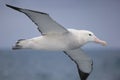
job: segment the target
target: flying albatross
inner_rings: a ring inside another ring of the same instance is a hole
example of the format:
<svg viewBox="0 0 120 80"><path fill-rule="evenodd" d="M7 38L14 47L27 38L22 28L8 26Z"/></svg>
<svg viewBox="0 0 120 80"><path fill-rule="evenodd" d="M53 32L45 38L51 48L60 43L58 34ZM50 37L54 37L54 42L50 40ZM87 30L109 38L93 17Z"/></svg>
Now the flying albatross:
<svg viewBox="0 0 120 80"><path fill-rule="evenodd" d="M46 50L53 50L62 51L67 55L69 56L71 60L72 60L76 63L79 75L81 79L82 80L86 80L90 73L91 73L93 64L92 59L81 50L80 47L81 47L85 44L89 42L93 42L102 44L103 46L106 45L106 42L102 40L101 40L94 35L91 31L85 30L67 29L62 26L52 19L47 13L41 12L36 11L27 9L20 8L6 4L6 6L7 6L18 11L23 13L29 17L38 27L37 29L41 32L41 36L30 39L21 39L16 42L15 46L13 46L12 50L21 49L29 49Z"/></svg>

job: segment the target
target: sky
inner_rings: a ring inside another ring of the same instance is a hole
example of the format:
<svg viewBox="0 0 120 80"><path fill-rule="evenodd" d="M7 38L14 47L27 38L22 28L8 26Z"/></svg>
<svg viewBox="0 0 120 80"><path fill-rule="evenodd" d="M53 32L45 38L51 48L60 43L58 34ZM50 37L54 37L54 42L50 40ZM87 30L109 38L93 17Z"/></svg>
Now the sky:
<svg viewBox="0 0 120 80"><path fill-rule="evenodd" d="M94 32L95 35L101 39L107 41L108 44L106 48L120 48L120 36L119 38L120 30L120 0L0 0L0 48L11 48L12 45L19 39L26 39L36 37L41 35L39 31L36 28L36 26L28 17L21 13L11 9L5 6L5 4L8 4L23 8L34 10L35 10L48 13L53 19L66 28L85 29ZM86 45L87 48L104 48L99 45L93 44L94 43Z"/></svg>

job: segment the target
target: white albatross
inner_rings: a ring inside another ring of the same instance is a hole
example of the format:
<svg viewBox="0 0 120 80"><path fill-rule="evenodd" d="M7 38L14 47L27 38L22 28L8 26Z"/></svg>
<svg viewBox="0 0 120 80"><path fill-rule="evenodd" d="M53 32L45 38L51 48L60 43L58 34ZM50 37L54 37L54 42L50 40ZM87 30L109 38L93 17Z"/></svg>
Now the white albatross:
<svg viewBox="0 0 120 80"><path fill-rule="evenodd" d="M66 54L76 63L79 75L81 79L82 80L86 80L92 70L92 66L93 64L92 59L83 52L80 48L81 47L85 44L89 42L94 42L99 43L103 45L106 45L106 42L99 39L91 32L86 30L67 29L66 29L62 26L54 21L47 13L40 12L27 9L20 8L16 7L6 4L6 6L7 6L18 11L23 13L29 17L38 27L38 29L41 33L42 35L40 37L36 37L31 39L22 39L18 40L13 48L14 50L17 49L30 49L47 50L55 50L62 51Z"/></svg>

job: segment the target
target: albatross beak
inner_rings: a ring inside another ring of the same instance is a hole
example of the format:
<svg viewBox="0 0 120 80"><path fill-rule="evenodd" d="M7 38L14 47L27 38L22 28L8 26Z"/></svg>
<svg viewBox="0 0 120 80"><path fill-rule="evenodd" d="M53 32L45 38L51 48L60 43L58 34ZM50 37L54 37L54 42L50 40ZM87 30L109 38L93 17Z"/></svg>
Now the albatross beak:
<svg viewBox="0 0 120 80"><path fill-rule="evenodd" d="M95 42L103 45L104 46L108 45L107 44L106 41L100 40L99 38L95 37Z"/></svg>

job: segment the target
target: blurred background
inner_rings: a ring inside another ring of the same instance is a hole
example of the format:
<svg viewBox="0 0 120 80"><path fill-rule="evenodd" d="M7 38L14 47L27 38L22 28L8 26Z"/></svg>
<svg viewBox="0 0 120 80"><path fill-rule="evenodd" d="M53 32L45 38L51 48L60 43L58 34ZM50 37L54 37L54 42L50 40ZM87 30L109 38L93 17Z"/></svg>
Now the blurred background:
<svg viewBox="0 0 120 80"><path fill-rule="evenodd" d="M83 48L86 53L90 56L92 57L94 63L93 70L88 79L89 80L120 80L120 36L119 38L120 30L120 1L118 0L0 0L0 80L54 80L79 80L79 75L78 75L76 66L64 53L60 52L37 51L29 50L22 50L12 51L11 48L18 39L26 39L36 37L41 35L39 31L35 28L37 27L28 17L21 13L17 11L11 9L5 6L5 4L8 4L23 8L39 11L47 13L56 21L60 24L67 28L84 29L89 30L95 33L95 35L99 37L101 39L107 41L108 45L104 47L100 45L91 43L84 46Z"/></svg>

